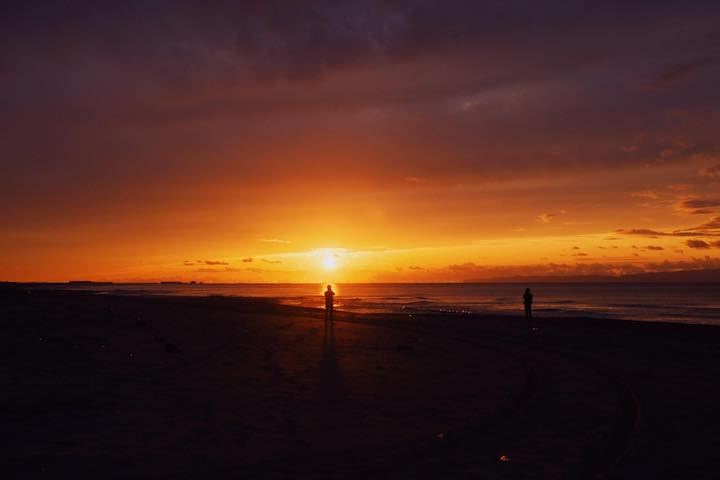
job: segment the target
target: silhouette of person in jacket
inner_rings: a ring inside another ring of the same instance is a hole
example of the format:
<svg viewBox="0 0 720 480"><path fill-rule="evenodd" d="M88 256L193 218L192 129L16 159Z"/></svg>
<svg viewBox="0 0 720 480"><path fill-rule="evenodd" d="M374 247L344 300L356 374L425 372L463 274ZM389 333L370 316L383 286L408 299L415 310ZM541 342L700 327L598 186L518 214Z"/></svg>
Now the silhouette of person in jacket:
<svg viewBox="0 0 720 480"><path fill-rule="evenodd" d="M532 322L532 311L533 295L530 288L526 288L523 296L523 300L525 313L525 317L528 322Z"/></svg>
<svg viewBox="0 0 720 480"><path fill-rule="evenodd" d="M325 297L325 321L333 321L333 301L335 293L332 289L332 285L327 285L327 289L324 293Z"/></svg>

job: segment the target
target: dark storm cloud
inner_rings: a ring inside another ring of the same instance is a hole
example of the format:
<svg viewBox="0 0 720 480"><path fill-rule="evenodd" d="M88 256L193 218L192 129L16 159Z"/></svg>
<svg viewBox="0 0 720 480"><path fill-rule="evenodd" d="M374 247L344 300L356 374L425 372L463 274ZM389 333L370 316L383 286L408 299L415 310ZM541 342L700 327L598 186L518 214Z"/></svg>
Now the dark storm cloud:
<svg viewBox="0 0 720 480"><path fill-rule="evenodd" d="M231 178L235 171L251 184L295 163L272 151L273 145L298 144L318 131L325 134L317 143L324 149L336 137L342 151L369 144L375 149L336 162L347 178L358 172L385 178L399 176L468 178L468 174L490 178L548 175L570 171L682 161L689 154L720 151L713 120L720 103L717 92L720 4L708 1L505 2L431 1L284 2L280 1L154 1L150 2L30 1L3 2L0 13L3 47L0 56L0 127L7 133L0 141L6 173L0 194L0 207L19 204L17 199L63 197L65 203L84 204L89 196L110 203L126 196L128 184L143 197L154 191L159 180L173 185L168 172L201 173L212 180ZM669 111L697 118L693 131L676 131L681 121ZM397 152L396 172L387 172L387 152ZM662 86L662 92L642 88L649 83ZM318 178L306 165L309 178Z"/></svg>
<svg viewBox="0 0 720 480"><path fill-rule="evenodd" d="M521 36L517 40L582 23L586 25L617 19L611 17L613 3L621 3L624 18L639 19L638 14L652 16L663 9L662 2L605 2L606 9L559 1L553 5L516 2L486 4L479 2L455 1L401 1L395 2L373 1L347 2L321 1L307 4L291 1L198 2L192 1L118 2L67 1L50 2L28 1L24 2L5 2L3 28L23 47L45 49L48 55L90 53L97 50L109 52L132 64L165 67L174 63L226 68L252 68L258 73L276 73L293 76L302 76L325 69L377 58L402 59L423 52L448 49L466 42L493 39L500 31L506 36Z"/></svg>
<svg viewBox="0 0 720 480"><path fill-rule="evenodd" d="M133 119L224 114L238 111L266 111L270 105L310 108L325 104L392 102L415 103L435 98L445 99L509 85L546 81L559 76L583 84L583 71L599 64L598 74L610 90L600 96L629 93L622 84L632 80L632 71L617 72L603 63L612 56L620 57L613 63L623 63L628 51L637 55L630 68L677 68L678 62L695 62L699 51L709 59L718 45L702 22L718 9L712 2L687 2L680 9L672 2L520 2L414 1L314 2L309 6L294 2L83 2L17 2L6 7L3 23L7 47L0 63L7 74L3 99L11 106L24 109L50 101L83 116L96 110L114 110L112 119L128 115L128 106L139 103ZM435 55L463 57L461 71L446 71L440 62L434 73L394 84L344 88L339 92L308 93L286 97L233 94L233 98L197 102L187 89L245 87L245 82L284 78L302 82L349 68L359 69L391 64L405 64ZM537 92L559 101L578 100L576 90ZM697 32L666 30L679 18L697 26ZM662 50L644 37L672 38L673 51ZM174 91L172 102L148 99L148 89L166 96ZM588 115L587 105L568 106L583 109L586 122L600 123L600 115ZM702 66L681 69L687 77ZM479 105L496 106L482 98ZM598 88L593 79L586 87Z"/></svg>
<svg viewBox="0 0 720 480"><path fill-rule="evenodd" d="M419 56L440 53L451 54L479 49L474 61L522 72L524 81L531 77L544 77L556 70L578 69L625 48L646 48L639 36L650 34L659 36L666 22L684 17L711 16L719 11L715 2L701 1L679 3L666 1L548 2L393 1L315 2L307 4L291 1L200 2L188 0L144 2L7 2L1 22L10 46L1 60L5 68L17 67L12 62L29 62L29 69L39 66L34 60L72 62L67 67L71 73L73 63L87 62L89 67L74 74L92 73L116 63L134 73L158 75L159 80L183 86L202 79L225 81L241 76L307 78L348 66L410 61ZM702 31L676 40L694 48L692 59L667 58L662 72L653 82L668 82L687 77L716 60L717 39ZM530 71L512 64L527 61ZM615 40L606 35L612 29ZM109 78L111 86L122 88ZM629 40L636 45L622 45Z"/></svg>

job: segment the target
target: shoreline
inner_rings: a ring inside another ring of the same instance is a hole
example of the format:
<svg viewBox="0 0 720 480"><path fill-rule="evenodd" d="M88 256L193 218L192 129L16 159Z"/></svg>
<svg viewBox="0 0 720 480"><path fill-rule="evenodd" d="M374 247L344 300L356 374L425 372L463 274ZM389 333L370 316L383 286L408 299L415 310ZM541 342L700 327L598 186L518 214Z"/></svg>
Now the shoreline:
<svg viewBox="0 0 720 480"><path fill-rule="evenodd" d="M289 314L296 313L318 315L324 315L324 308L286 304L283 297L269 297L213 294L207 295L187 295L138 292L131 294L80 290L50 289L42 291L59 294L78 295L90 295L120 299L131 298L152 301L160 299L203 303L203 300L211 302L237 302L237 306L255 303L259 306L272 305L273 309ZM648 329L673 330L686 331L688 327L699 330L716 331L720 329L720 324L681 322L673 322L662 320L641 320L607 316L574 316L566 314L555 316L548 312L537 311L534 318L537 323L544 323L561 326L584 324L595 327L608 326L615 322L639 328L649 325ZM406 319L410 317L415 319L442 318L456 318L472 320L497 321L525 321L520 306L516 314L500 312L416 312L410 313L388 312L358 312L334 309L339 315L372 319L375 318Z"/></svg>
<svg viewBox="0 0 720 480"><path fill-rule="evenodd" d="M558 301L539 302L534 310L535 316L540 319L564 320L569 322L598 320L599 321L612 321L720 326L720 317L704 311L718 309L714 306L695 306L698 313L692 316L671 313L678 306L670 305L662 307L670 310L644 314L639 318L637 312L615 313L608 312L608 305L587 305L580 310L573 308L562 308L555 305ZM115 296L145 297L234 298L241 300L269 300L284 306L303 308L322 308L322 301L318 294L318 300L314 306L302 305L313 295L245 295L237 293L212 293L190 294L193 287L203 288L209 285L185 285L192 289L187 292L177 292L142 290L117 290L89 289L85 286L76 287L66 284L6 284L0 284L0 291L26 290L39 292L46 291ZM371 315L391 315L440 316L445 315L463 317L502 317L513 318L517 315L505 307L498 309L469 304L460 301L455 308L450 304L438 299L435 308L424 309L390 301L386 302L387 310L374 306L351 306L347 311L340 305L336 310L354 314ZM652 305L637 304L626 306L633 309L653 309ZM275 288L278 284L237 284L261 286L265 288ZM360 298L351 296L343 298L347 302L353 303ZM373 305L383 304L384 299L379 299L375 302L368 300ZM574 301L562 300L560 304L574 304ZM159 284L142 284L149 286L163 287ZM236 284L217 284L215 286L232 286ZM286 284L294 286L314 284ZM390 285L417 285L415 284L386 284ZM680 307L692 311L693 307ZM517 311L522 315L519 303ZM411 296L408 300L412 305L413 301ZM439 284L443 285L463 285L461 284ZM663 284L646 284L654 286Z"/></svg>

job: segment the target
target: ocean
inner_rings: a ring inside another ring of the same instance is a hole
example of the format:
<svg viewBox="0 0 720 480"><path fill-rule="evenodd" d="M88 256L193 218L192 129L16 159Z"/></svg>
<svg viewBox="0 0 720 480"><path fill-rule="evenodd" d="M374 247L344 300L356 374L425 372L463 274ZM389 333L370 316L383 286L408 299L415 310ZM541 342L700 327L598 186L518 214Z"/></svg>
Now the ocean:
<svg viewBox="0 0 720 480"><path fill-rule="evenodd" d="M406 314L437 313L463 315L486 313L522 315L522 294L528 285L534 292L534 312L536 317L585 317L720 325L720 284L643 284L547 283L526 285L503 283L487 284L452 283L448 284L341 284L333 286L336 292L335 309L361 313L402 313ZM317 284L127 284L93 285L52 284L34 286L33 288L57 288L129 295L148 294L157 295L216 296L232 296L274 298L282 304L322 308L324 286Z"/></svg>

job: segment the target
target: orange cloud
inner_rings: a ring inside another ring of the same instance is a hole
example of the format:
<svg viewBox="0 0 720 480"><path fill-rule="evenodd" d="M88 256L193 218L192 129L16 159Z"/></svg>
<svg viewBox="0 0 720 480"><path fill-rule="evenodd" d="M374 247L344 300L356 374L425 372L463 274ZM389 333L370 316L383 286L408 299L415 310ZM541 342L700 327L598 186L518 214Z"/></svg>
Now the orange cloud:
<svg viewBox="0 0 720 480"><path fill-rule="evenodd" d="M539 222L544 223L546 224L551 223L552 219L558 215L551 213L542 213L536 217Z"/></svg>

